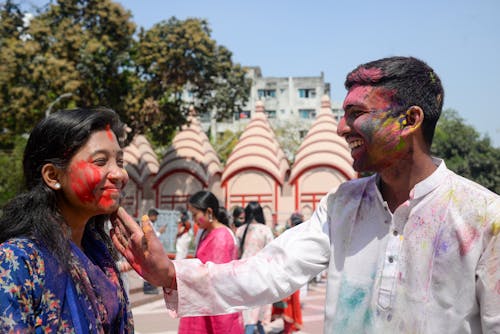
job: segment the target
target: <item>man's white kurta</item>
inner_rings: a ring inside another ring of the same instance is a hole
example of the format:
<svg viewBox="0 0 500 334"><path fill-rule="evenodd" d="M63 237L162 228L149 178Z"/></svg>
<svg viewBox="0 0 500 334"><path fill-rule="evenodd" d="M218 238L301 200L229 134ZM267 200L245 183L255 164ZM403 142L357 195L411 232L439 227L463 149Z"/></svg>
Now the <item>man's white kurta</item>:
<svg viewBox="0 0 500 334"><path fill-rule="evenodd" d="M500 197L484 188L449 171L441 160L435 159L438 169L430 176L415 186L408 200L391 213L378 190L376 176L346 182L335 192L325 196L309 221L287 231L252 258L225 264L200 263L196 260L175 261L178 291L165 291L166 306L180 316L225 313L279 300L295 291L328 266L328 276L324 333L500 333L500 201Z"/></svg>

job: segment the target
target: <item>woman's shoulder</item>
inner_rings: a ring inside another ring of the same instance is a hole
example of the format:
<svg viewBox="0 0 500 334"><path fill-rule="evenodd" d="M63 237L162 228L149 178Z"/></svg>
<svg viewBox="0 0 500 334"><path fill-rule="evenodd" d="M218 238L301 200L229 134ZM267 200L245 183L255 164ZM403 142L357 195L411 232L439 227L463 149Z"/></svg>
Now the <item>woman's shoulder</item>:
<svg viewBox="0 0 500 334"><path fill-rule="evenodd" d="M30 255L34 256L39 255L40 251L39 247L33 240L26 238L12 238L0 244L0 254L13 254L17 256L26 257L26 256L30 257Z"/></svg>
<svg viewBox="0 0 500 334"><path fill-rule="evenodd" d="M0 268L3 270L8 270L13 277L16 273L22 276L25 274L30 276L34 275L38 275L44 272L45 264L40 247L32 240L27 238L12 238L0 244Z"/></svg>

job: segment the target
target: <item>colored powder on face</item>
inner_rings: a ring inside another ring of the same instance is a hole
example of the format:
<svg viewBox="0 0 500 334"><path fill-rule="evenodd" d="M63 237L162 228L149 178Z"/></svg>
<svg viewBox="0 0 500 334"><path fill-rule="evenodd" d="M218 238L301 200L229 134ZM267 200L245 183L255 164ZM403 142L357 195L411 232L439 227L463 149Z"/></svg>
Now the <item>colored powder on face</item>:
<svg viewBox="0 0 500 334"><path fill-rule="evenodd" d="M111 141L114 141L114 133L113 133L109 124L107 124L106 127L106 133L108 137Z"/></svg>
<svg viewBox="0 0 500 334"><path fill-rule="evenodd" d="M76 162L69 172L71 180L71 186L73 190L77 196L81 201L86 203L91 202L95 200L95 187L102 181L102 177L97 167L85 161Z"/></svg>
<svg viewBox="0 0 500 334"><path fill-rule="evenodd" d="M106 189L100 197L98 202L100 206L101 206L104 208L109 208L116 204L117 203L117 199L112 198L111 194L115 193L114 192L106 191Z"/></svg>

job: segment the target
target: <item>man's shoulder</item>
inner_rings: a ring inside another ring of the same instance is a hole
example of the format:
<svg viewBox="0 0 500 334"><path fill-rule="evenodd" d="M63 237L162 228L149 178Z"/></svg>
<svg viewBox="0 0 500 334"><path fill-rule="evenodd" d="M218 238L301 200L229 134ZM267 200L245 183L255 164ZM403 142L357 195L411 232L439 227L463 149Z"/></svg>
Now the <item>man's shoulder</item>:
<svg viewBox="0 0 500 334"><path fill-rule="evenodd" d="M328 193L331 194L335 193L339 194L351 194L354 192L358 194L360 190L364 190L368 185L375 184L375 180L376 176L372 175L373 176L364 177L345 181L338 186L338 188L334 189Z"/></svg>
<svg viewBox="0 0 500 334"><path fill-rule="evenodd" d="M495 201L500 200L500 195L499 195L480 184L474 181L455 173L450 170L450 177L452 181L451 183L455 191L457 191L465 195L463 197L472 198L487 198Z"/></svg>

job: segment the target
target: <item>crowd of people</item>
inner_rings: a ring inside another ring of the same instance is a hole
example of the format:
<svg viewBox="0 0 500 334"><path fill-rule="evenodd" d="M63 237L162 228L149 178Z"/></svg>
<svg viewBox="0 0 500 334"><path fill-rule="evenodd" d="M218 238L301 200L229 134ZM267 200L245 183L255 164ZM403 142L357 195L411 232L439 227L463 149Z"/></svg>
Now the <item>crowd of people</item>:
<svg viewBox="0 0 500 334"><path fill-rule="evenodd" d="M289 228L276 238L265 223L259 203L249 202L242 212L234 210L232 222L212 192L201 191L192 195L186 204L196 227L194 259L170 260L154 227L155 214L144 217L140 225L119 204L128 179L123 157L124 127L115 112L106 108L62 110L51 114L33 128L23 156L24 190L6 205L0 218L0 333L47 332L64 333L132 333L134 329L129 301L118 266L125 258L134 270L153 286L162 288L167 309L181 317L179 333L261 333L274 303L274 315L283 317L288 332L301 328L300 304L293 294L321 273L328 272L324 332L330 333L500 333L500 237L500 196L450 171L443 160L431 156L430 151L435 128L443 107L444 91L438 76L425 62L412 57L390 57L359 65L346 76L347 94L343 106L345 113L338 125L338 134L348 142L356 172L374 172L369 176L345 182L324 197L308 221L292 215ZM188 228L186 217L181 217L177 234L179 243ZM180 250L179 257L185 257L185 249Z"/></svg>

